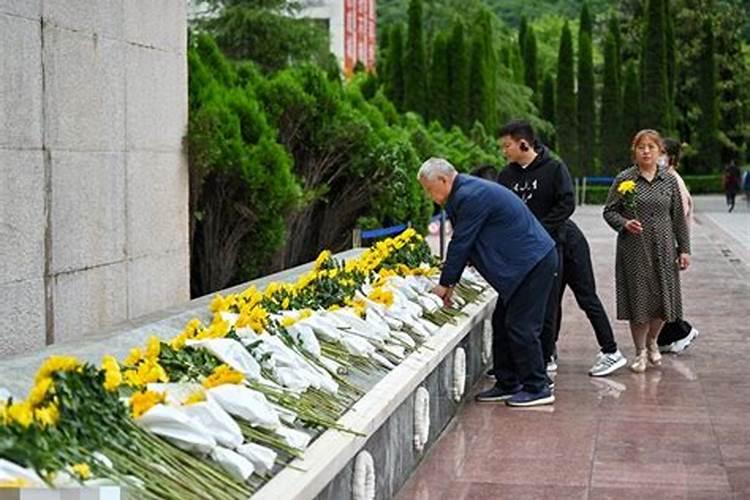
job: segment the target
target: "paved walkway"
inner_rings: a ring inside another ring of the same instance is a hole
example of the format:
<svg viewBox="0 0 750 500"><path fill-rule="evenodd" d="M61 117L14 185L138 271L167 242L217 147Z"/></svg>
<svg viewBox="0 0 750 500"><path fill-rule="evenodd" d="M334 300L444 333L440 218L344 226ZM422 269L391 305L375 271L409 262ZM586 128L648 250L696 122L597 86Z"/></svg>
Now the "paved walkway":
<svg viewBox="0 0 750 500"><path fill-rule="evenodd" d="M728 215L719 197L697 198L698 215L693 234L693 267L683 275L684 308L688 319L702 333L694 345L680 356L666 356L662 367L637 375L624 368L605 379L593 379L586 374L597 352L594 335L583 313L579 311L570 292L565 295L563 329L559 346L560 362L554 407L512 409L503 405L467 403L401 491L397 500L538 499L750 499L750 302L750 216L744 199L738 199L737 212ZM587 206L578 208L575 218L590 240L601 299L614 319L614 233L603 223L600 207ZM615 322L616 337L625 355L632 358L633 349L625 322ZM489 380L473 391L492 384Z"/></svg>

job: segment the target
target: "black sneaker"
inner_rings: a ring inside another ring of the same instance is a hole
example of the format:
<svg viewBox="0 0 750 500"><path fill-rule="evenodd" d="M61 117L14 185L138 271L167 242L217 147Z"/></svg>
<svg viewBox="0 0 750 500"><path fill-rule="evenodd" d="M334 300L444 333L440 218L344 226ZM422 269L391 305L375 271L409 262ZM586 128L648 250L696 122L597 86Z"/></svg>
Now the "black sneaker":
<svg viewBox="0 0 750 500"><path fill-rule="evenodd" d="M506 400L506 404L509 406L518 407L527 407L552 404L555 402L555 398L554 393L549 389L547 389L537 393L530 393L522 390Z"/></svg>
<svg viewBox="0 0 750 500"><path fill-rule="evenodd" d="M480 392L475 398L477 402L501 402L509 399L522 390L522 386L520 385L511 390L506 390L501 388L496 385L485 391Z"/></svg>
<svg viewBox="0 0 750 500"><path fill-rule="evenodd" d="M487 376L491 378L494 378L495 374L494 372L494 368L487 370L486 375Z"/></svg>

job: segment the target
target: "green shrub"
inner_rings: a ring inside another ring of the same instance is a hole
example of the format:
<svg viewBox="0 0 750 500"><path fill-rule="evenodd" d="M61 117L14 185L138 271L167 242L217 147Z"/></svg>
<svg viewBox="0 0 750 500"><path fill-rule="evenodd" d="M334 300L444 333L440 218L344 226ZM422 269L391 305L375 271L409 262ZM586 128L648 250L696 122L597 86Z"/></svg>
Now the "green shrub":
<svg viewBox="0 0 750 500"><path fill-rule="evenodd" d="M687 175L682 177L689 190L694 195L699 194L722 193L723 189L722 174L717 174L715 175Z"/></svg>

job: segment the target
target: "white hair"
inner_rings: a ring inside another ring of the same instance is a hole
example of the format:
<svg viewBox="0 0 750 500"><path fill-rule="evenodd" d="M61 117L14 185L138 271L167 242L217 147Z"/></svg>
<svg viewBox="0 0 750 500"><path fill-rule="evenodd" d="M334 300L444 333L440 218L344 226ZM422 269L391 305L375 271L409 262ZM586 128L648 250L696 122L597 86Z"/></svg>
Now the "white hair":
<svg viewBox="0 0 750 500"><path fill-rule="evenodd" d="M458 173L452 164L443 158L432 157L423 163L420 168L417 175L417 179L434 180L440 175L451 178Z"/></svg>

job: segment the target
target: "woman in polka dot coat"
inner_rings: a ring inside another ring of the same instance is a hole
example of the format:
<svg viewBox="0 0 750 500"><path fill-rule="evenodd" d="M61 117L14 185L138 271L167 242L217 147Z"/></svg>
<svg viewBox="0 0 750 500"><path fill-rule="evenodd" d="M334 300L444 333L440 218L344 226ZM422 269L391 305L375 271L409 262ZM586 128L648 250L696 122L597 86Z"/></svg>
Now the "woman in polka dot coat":
<svg viewBox="0 0 750 500"><path fill-rule="evenodd" d="M643 129L633 138L632 151L635 165L619 173L610 189L603 213L605 221L618 233L616 252L616 277L617 319L629 320L636 353L631 369L636 372L644 372L648 361L657 366L662 361L656 339L664 322L681 318L682 310L679 271L688 268L690 261L689 229L687 225L678 183L675 177L658 165L657 160L665 152L664 143L657 131ZM634 193L622 193L634 186Z"/></svg>

